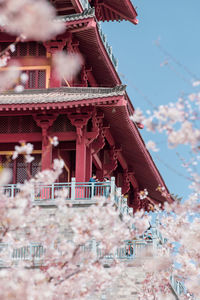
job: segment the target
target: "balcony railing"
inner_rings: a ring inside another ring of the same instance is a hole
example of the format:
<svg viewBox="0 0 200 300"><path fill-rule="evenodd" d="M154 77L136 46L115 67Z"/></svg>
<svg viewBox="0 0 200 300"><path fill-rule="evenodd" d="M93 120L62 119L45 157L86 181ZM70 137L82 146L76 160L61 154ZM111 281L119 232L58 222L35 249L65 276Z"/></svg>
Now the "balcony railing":
<svg viewBox="0 0 200 300"><path fill-rule="evenodd" d="M132 214L132 208L129 208L127 204L127 199L123 198L121 192L121 188L117 188L115 184L115 179L113 176L110 181L106 182L91 182L79 183L75 181L74 177L70 183L55 183L44 185L46 184L35 184L32 191L30 191L31 196L33 205L48 206L57 206L57 201L60 197L64 197L66 201L66 204L81 205L89 205L97 203L99 197L111 198L112 201L114 201L119 210L122 215ZM21 186L17 184L9 184L4 186L0 186L0 193L4 194L9 198L14 198L17 194L21 192Z"/></svg>
<svg viewBox="0 0 200 300"><path fill-rule="evenodd" d="M41 266L45 257L45 254L46 250L42 244L36 243L32 243L28 245L20 247L11 246L11 245L4 243L0 243L0 268L8 267L13 263L17 263L21 261L30 261L36 266Z"/></svg>
<svg viewBox="0 0 200 300"><path fill-rule="evenodd" d="M170 279L171 285L173 289L177 296L179 296L183 294L185 294L186 290L181 282L178 280L173 276L171 276Z"/></svg>
<svg viewBox="0 0 200 300"><path fill-rule="evenodd" d="M48 185L39 184L35 185L31 194L33 205L56 205L56 201L60 194L65 194L66 203L71 203L74 205L92 204L97 203L99 197L111 198L115 203L118 208L121 215L131 214L133 213L132 208L128 208L127 201L121 194L121 188L117 188L115 184L115 179L113 176L109 182L88 183L77 183L73 177L71 183L55 183ZM143 252L143 250L150 250L150 254L156 255L156 249L166 242L166 240L158 230L154 224L143 236L142 239L133 241L126 241L123 247L118 247L115 253L104 254L99 243L93 240L81 246L81 250L84 252L91 251L96 254L98 258L102 260L107 264L114 259L125 260L134 259L148 252ZM47 250L44 245L37 243L32 243L29 245L22 247L12 247L5 243L0 243L0 267L8 267L10 262L31 261L37 266L39 266L45 262L45 254ZM21 191L19 185L14 184L4 186L0 186L0 193L5 193L8 197L13 198ZM187 293L183 283L171 275L170 282L172 287L177 296Z"/></svg>
<svg viewBox="0 0 200 300"><path fill-rule="evenodd" d="M14 248L11 255L13 261L14 260L16 261L21 260L40 260L44 258L45 250L42 244L34 243L23 247L18 248Z"/></svg>
<svg viewBox="0 0 200 300"><path fill-rule="evenodd" d="M91 252L95 254L99 260L103 261L103 263L107 264L111 263L114 258L120 260L127 260L134 259L141 256L145 253L143 251L147 249L152 249L153 251L153 246L152 241L136 240L131 242L127 240L123 247L118 247L115 253L106 253L101 249L100 244L95 241L96 240L91 240L85 244L80 246L82 253L86 253ZM35 265L39 266L45 264L45 254L48 254L48 249L40 243L32 243L28 245L21 247L17 247L3 243L0 243L0 267L9 267L10 263L24 261L31 261ZM59 248L59 245L56 246Z"/></svg>

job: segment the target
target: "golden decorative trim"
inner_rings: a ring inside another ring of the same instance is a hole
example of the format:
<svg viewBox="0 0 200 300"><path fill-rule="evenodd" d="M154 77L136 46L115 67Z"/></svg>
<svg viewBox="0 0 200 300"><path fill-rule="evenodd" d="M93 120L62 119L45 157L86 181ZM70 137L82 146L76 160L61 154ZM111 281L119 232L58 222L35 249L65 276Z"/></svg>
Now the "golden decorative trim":
<svg viewBox="0 0 200 300"><path fill-rule="evenodd" d="M51 67L52 66L48 65L43 66L45 65L29 66L24 66L26 65L22 66L16 67L17 70L23 70L21 71L30 70L46 70L46 83L45 87L48 88L49 88L50 75ZM4 71L8 69L10 67L2 67L1 66L0 71Z"/></svg>
<svg viewBox="0 0 200 300"><path fill-rule="evenodd" d="M14 151L0 151L0 155L8 155L9 156L13 155ZM32 154L42 154L42 150L34 150L33 149Z"/></svg>

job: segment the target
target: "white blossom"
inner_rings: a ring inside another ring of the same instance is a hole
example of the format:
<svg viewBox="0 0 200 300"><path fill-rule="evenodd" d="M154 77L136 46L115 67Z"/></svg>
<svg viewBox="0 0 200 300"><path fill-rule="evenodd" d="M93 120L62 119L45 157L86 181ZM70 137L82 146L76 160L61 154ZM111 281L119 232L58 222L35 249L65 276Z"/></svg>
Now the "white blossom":
<svg viewBox="0 0 200 300"><path fill-rule="evenodd" d="M24 88L22 85L17 85L14 90L15 90L16 93L20 93L23 92Z"/></svg>
<svg viewBox="0 0 200 300"><path fill-rule="evenodd" d="M138 108L133 112L135 113L131 116L130 117L130 118L133 122L142 123L144 119L144 117L142 111Z"/></svg>
<svg viewBox="0 0 200 300"><path fill-rule="evenodd" d="M10 51L13 53L14 53L16 49L15 44L11 44L9 47Z"/></svg>
<svg viewBox="0 0 200 300"><path fill-rule="evenodd" d="M27 74L23 72L22 74L21 72L20 79L22 83L26 83L28 80L28 74Z"/></svg>
<svg viewBox="0 0 200 300"><path fill-rule="evenodd" d="M29 143L26 144L25 142L21 142L21 146L15 146L15 150L13 154L12 158L15 159L17 158L19 154L28 155L28 158L26 159L30 160L30 154L32 153L33 149L33 145Z"/></svg>
<svg viewBox="0 0 200 300"><path fill-rule="evenodd" d="M22 35L28 39L44 41L48 40L52 38L58 34L63 32L65 28L64 23L55 21L56 13L55 9L45 0L36 0L38 1L30 0L17 0L19 1L11 0L5 0L1 2L0 22L8 32L15 35Z"/></svg>
<svg viewBox="0 0 200 300"><path fill-rule="evenodd" d="M53 136L55 137L51 138L50 139L51 144L55 147L58 146L59 143L58 138L59 137Z"/></svg>
<svg viewBox="0 0 200 300"><path fill-rule="evenodd" d="M72 80L77 74L80 71L83 61L80 55L81 54L67 54L64 52L57 52L53 57L53 64L55 65L56 71L58 77L68 81L68 80Z"/></svg>
<svg viewBox="0 0 200 300"><path fill-rule="evenodd" d="M154 152L158 152L159 150L157 147L155 142L151 140L149 140L146 144L146 146L148 150L152 150Z"/></svg>

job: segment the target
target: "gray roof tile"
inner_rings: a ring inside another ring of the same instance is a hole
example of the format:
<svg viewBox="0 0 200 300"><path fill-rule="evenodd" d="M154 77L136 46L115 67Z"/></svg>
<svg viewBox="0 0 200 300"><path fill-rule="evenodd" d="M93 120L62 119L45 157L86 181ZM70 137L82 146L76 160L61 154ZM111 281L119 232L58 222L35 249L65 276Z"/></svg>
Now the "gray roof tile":
<svg viewBox="0 0 200 300"><path fill-rule="evenodd" d="M40 103L56 103L63 102L78 101L83 100L100 98L117 96L124 95L126 87L123 85L112 88L94 88L88 87L90 88L84 87L86 88L78 87L70 87L55 89L31 90L26 90L21 93L17 93L9 92L0 94L0 105L11 104L17 104Z"/></svg>
<svg viewBox="0 0 200 300"><path fill-rule="evenodd" d="M61 21L67 22L77 20L86 19L92 17L96 16L95 15L95 10L94 8L90 8L85 10L81 13L76 14L61 16L57 16L56 20Z"/></svg>

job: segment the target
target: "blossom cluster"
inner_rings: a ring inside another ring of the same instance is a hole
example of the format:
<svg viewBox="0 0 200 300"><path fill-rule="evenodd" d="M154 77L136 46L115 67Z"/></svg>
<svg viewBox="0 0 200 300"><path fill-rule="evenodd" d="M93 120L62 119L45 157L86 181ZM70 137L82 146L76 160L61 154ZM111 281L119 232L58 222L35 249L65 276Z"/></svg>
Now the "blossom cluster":
<svg viewBox="0 0 200 300"><path fill-rule="evenodd" d="M15 146L15 150L13 154L12 159L15 160L20 154L24 155L25 159L25 160L27 163L31 163L34 159L34 158L31 154L33 150L33 145L29 143L27 143L23 141L20 142L21 145L19 146Z"/></svg>
<svg viewBox="0 0 200 300"><path fill-rule="evenodd" d="M148 194L148 192L146 188L145 189L139 192L139 196L140 200L142 200L146 198L147 198Z"/></svg>
<svg viewBox="0 0 200 300"><path fill-rule="evenodd" d="M17 36L28 39L44 41L48 40L61 33L65 30L65 26L63 23L55 21L56 15L55 9L51 6L47 0L36 0L38 1L30 0L17 0L19 1L11 0L1 0L0 7L0 26L10 33Z"/></svg>
<svg viewBox="0 0 200 300"><path fill-rule="evenodd" d="M64 193L58 193L55 202L55 207L51 209L43 209L32 203L32 191L35 190L35 195L42 193L41 186L54 183L62 172L64 161L55 159L52 170L46 170L39 173L24 184L17 187L21 190L12 198L8 198L0 189L0 222L1 226L0 233L0 238L2 243L11 247L5 249L5 253L1 252L1 259L7 263L8 269L4 269L1 273L2 277L1 284L5 287L0 289L0 294L1 298L12 299L14 294L16 299L21 299L23 293L23 299L62 299L85 299L92 295L99 295L112 284L121 273L125 270L126 266L115 259L112 261L109 269L104 267L102 258L124 243L125 239L133 240L139 235L143 233L149 226L149 222L148 218L143 211L136 213L134 218L127 216L122 220L117 210L111 200L98 199L97 204L84 208L74 208L68 205ZM45 261L44 266L39 269L26 270L33 267L35 263L34 257L30 260L26 260L19 262L17 274L14 281L11 280L16 269L9 257L7 251L11 251L13 247L17 249L28 249L29 245L36 241L44 246L45 252ZM93 252L80 250L94 238L99 244L100 255L98 258ZM24 144L16 147L15 157L20 154L29 155L33 149L30 144Z"/></svg>

